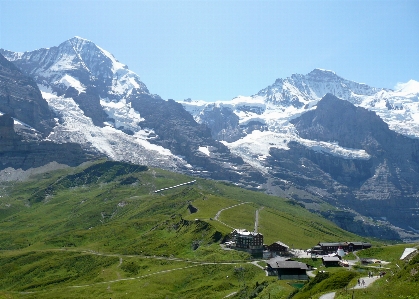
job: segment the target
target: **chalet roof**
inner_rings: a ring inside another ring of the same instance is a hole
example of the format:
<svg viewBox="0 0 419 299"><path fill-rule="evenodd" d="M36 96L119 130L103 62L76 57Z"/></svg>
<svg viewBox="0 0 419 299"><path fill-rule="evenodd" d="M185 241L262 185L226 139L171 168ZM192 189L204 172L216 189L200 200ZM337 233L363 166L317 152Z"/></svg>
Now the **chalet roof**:
<svg viewBox="0 0 419 299"><path fill-rule="evenodd" d="M271 246L275 244L277 244L287 248L289 248L289 246L285 244L280 241L277 241L273 243L269 246Z"/></svg>
<svg viewBox="0 0 419 299"><path fill-rule="evenodd" d="M324 246L346 246L350 244L356 245L359 246L371 246L371 244L370 243L362 242L319 242L319 244L317 245Z"/></svg>
<svg viewBox="0 0 419 299"><path fill-rule="evenodd" d="M235 232L241 234L251 233L246 229L235 229L234 228L233 233Z"/></svg>
<svg viewBox="0 0 419 299"><path fill-rule="evenodd" d="M272 258L267 261L267 264L286 261L291 261L291 258L287 257L278 256L273 258Z"/></svg>
<svg viewBox="0 0 419 299"><path fill-rule="evenodd" d="M308 268L306 264L300 262L294 261L281 261L283 262L268 263L271 268L276 269L299 269L308 270Z"/></svg>
<svg viewBox="0 0 419 299"><path fill-rule="evenodd" d="M328 262L336 262L340 261L340 258L337 256L324 256L322 257L323 261Z"/></svg>
<svg viewBox="0 0 419 299"><path fill-rule="evenodd" d="M330 243L327 242L323 243L319 243L319 245L323 247L326 246L338 246L347 245L347 243L338 242Z"/></svg>
<svg viewBox="0 0 419 299"><path fill-rule="evenodd" d="M350 242L351 244L361 246L371 246L371 244L366 242Z"/></svg>
<svg viewBox="0 0 419 299"><path fill-rule="evenodd" d="M269 260L267 263L271 268L276 269L301 269L308 270L308 268L306 264L301 262L295 261L289 261L279 260L276 258Z"/></svg>

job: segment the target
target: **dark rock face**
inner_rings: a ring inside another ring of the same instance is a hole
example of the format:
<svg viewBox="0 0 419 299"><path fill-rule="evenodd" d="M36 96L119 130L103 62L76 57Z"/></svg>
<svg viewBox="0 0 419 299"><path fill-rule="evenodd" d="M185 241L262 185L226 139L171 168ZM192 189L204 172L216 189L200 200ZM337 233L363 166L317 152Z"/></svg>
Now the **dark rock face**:
<svg viewBox="0 0 419 299"><path fill-rule="evenodd" d="M71 166L76 166L95 157L95 154L84 151L79 144L72 143L58 144L46 141L38 142L23 141L21 137L14 132L14 123L13 118L6 114L0 116L0 170L10 167L17 169L27 170L28 169L42 166L54 161L63 164Z"/></svg>
<svg viewBox="0 0 419 299"><path fill-rule="evenodd" d="M62 144L58 144L46 141L41 142L37 141L24 140L25 135L18 135L15 131L13 118L19 119L37 130L46 136L50 133L55 123L53 119L54 115L50 110L47 103L42 97L37 85L34 80L24 74L15 66L6 59L0 53L0 111L7 114L0 116L0 169L11 167L16 169L20 168L26 170L30 168L42 166L53 161L71 166L75 166L94 157L94 154L83 151L80 145L72 143Z"/></svg>
<svg viewBox="0 0 419 299"><path fill-rule="evenodd" d="M91 42L81 38L75 37L55 47L22 53L16 53L4 50L0 51L28 76L32 76L38 84L46 87L55 95L73 99L85 116L91 119L95 126L103 127L105 122L112 124L119 130L128 135L132 135L144 128L155 134L149 141L170 150L174 155L179 156L191 166L180 170L210 178L238 182L254 187L265 181L261 174L243 161L240 157L233 155L227 147L214 139L207 126L196 123L192 116L179 104L171 100L165 101L158 96L150 94L144 83L140 81L138 76L132 72L124 65L118 62L112 55ZM127 127L123 123L124 116L113 108L115 103L134 109L144 120L127 122ZM237 127L238 119L230 110L231 120L227 122L227 126ZM116 114L120 119L113 119ZM224 115L230 111L223 111Z"/></svg>
<svg viewBox="0 0 419 299"><path fill-rule="evenodd" d="M10 167L18 169L26 170L30 168L34 168L43 166L51 162L55 162L71 166L76 166L96 157L92 154L87 154L78 144L72 143L58 144L51 142L43 141L45 142L20 142L16 144L11 148L8 147L4 148L0 146L0 158L1 162L0 166L0 170Z"/></svg>
<svg viewBox="0 0 419 299"><path fill-rule="evenodd" d="M354 216L351 212L343 211L329 211L325 212L322 212L321 215L328 219L332 220L335 223L340 227L346 230L362 236L375 236L381 239L392 240L396 240L400 238L399 234L388 226L384 225L374 225L366 223L360 220L354 222Z"/></svg>
<svg viewBox="0 0 419 299"><path fill-rule="evenodd" d="M94 43L77 37L75 37L64 42L57 47L53 47L46 49L41 49L30 52L26 52L16 58L16 53L5 50L0 50L5 56L12 60L15 65L27 75L34 78L36 83L44 85L51 89L54 93L60 96L64 95L73 98L85 115L91 118L94 124L98 126L103 126L103 122L107 120L107 116L100 104L100 98L106 98L110 100L119 99L119 95L113 93L112 88L115 79L112 70L113 62L110 57L106 56ZM85 87L83 90L78 90L64 83L67 80L72 80L75 79ZM135 78L135 84L144 92L148 93L146 86L142 82ZM62 58L67 56L67 60Z"/></svg>
<svg viewBox="0 0 419 299"><path fill-rule="evenodd" d="M47 103L42 97L40 92L34 80L24 74L10 62L0 54L0 111L20 120L31 126L40 132L45 136L50 133L54 125L53 114L50 110Z"/></svg>
<svg viewBox="0 0 419 299"><path fill-rule="evenodd" d="M151 142L162 146L169 149L173 153L182 157L195 168L205 170L200 175L214 179L240 182L256 186L265 181L262 175L258 172L254 170L239 157L232 154L226 146L212 138L210 129L207 126L198 124L188 112L183 109L182 105L172 100L164 101L159 97L137 92L133 92L129 98L131 105L145 120L139 123L140 127L153 129L157 136ZM204 146L210 151L209 156L199 149ZM233 169L223 164L231 164L239 169ZM244 178L239 172L248 172Z"/></svg>
<svg viewBox="0 0 419 299"><path fill-rule="evenodd" d="M17 135L14 131L14 123L13 119L10 115L4 114L5 115L0 115L0 139L2 142L7 141L12 141L17 139Z"/></svg>
<svg viewBox="0 0 419 299"><path fill-rule="evenodd" d="M322 189L321 198L334 205L350 208L364 215L377 219L385 219L396 225L406 229L413 228L419 230L419 165L418 161L419 149L419 140L411 139L389 130L387 125L374 113L362 108L358 108L347 102L328 94L318 103L317 109L306 113L292 121L302 137L313 140L336 141L342 146L350 148L363 149L370 155L370 159L350 159L317 152L296 143L289 143L290 150L271 149L271 159L268 163L274 167L275 176L291 181L300 188L312 194Z"/></svg>
<svg viewBox="0 0 419 299"><path fill-rule="evenodd" d="M213 138L217 140L223 140L229 142L233 142L245 136L241 129L239 125L239 118L230 108L222 106L218 107L214 105L214 107L209 107L202 112L204 113L200 116L201 120L201 123L205 124L211 131Z"/></svg>
<svg viewBox="0 0 419 299"><path fill-rule="evenodd" d="M75 102L79 105L79 108L83 111L86 116L91 118L94 125L99 126L104 126L103 121L107 120L107 116L100 104L100 98L98 94L95 89L96 88L91 87L87 88L86 92L80 93L73 87L69 87L65 92L65 96L73 98Z"/></svg>
<svg viewBox="0 0 419 299"><path fill-rule="evenodd" d="M361 149L365 149L369 153L379 151L384 147L388 147L399 136L404 137L388 129L388 124L383 122L379 116L372 112L360 107L356 107L348 101L341 100L331 94L326 94L319 103L316 110L309 111L298 118L291 121L297 129L301 137L314 140L331 141L337 141L341 146L350 148Z"/></svg>

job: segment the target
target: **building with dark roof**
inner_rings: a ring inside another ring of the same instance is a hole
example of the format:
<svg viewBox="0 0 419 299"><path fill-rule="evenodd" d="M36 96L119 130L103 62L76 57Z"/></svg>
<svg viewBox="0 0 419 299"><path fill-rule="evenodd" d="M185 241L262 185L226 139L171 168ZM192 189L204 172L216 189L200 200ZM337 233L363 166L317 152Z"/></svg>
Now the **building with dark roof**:
<svg viewBox="0 0 419 299"><path fill-rule="evenodd" d="M345 252L351 252L363 249L370 248L371 248L371 244L370 243L360 242L344 242L326 243L319 242L318 245L313 247L312 250L313 253L324 255L332 253L336 253L340 246Z"/></svg>
<svg viewBox="0 0 419 299"><path fill-rule="evenodd" d="M289 252L289 246L279 241L276 242L272 243L272 244L267 246L268 250L277 254L278 255L283 255Z"/></svg>
<svg viewBox="0 0 419 299"><path fill-rule="evenodd" d="M323 256L322 259L323 265L326 267L336 267L340 266L340 261L342 260L338 257L340 256Z"/></svg>
<svg viewBox="0 0 419 299"><path fill-rule="evenodd" d="M267 261L267 265L266 270L269 276L278 276L278 280L308 280L307 270L309 270L308 266L304 263L296 261L285 260L281 257L277 257Z"/></svg>

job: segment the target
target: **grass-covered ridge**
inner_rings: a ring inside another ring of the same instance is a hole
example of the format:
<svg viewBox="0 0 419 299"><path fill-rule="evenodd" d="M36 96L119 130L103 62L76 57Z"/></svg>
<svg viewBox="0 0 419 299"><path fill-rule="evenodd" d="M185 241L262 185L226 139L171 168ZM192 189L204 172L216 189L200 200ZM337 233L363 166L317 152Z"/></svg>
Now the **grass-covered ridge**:
<svg viewBox="0 0 419 299"><path fill-rule="evenodd" d="M276 278L266 277L264 271L249 263L249 255L243 252L222 250L219 244L231 231L232 227L253 230L256 210L260 211L258 231L264 234L266 245L279 240L295 248L308 248L320 241L343 241L366 240L341 229L329 221L285 199L243 189L224 183L197 178L194 184L186 185L156 193L154 191L194 180L195 178L158 169L118 162L98 161L75 168L70 168L38 175L23 183L16 183L6 186L0 199L0 269L8 269L0 277L0 297L13 298L95 298L102 297L139 298L133 288L146 289L147 298L177 297L182 298L222 298L241 289L262 297L269 292L286 295L293 291L287 285L275 284Z"/></svg>

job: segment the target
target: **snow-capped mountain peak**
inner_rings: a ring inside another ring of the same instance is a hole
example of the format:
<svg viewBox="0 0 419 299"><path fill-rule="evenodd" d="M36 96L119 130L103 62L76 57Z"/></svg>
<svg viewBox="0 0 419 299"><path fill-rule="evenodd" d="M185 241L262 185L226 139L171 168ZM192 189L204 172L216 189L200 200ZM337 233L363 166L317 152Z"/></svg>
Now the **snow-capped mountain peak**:
<svg viewBox="0 0 419 299"><path fill-rule="evenodd" d="M155 157L159 157L169 165L174 165L173 156L167 160L171 153L167 150L152 144L148 141L149 135L154 133L152 129L145 131L137 124L144 119L133 109L129 98L133 91L136 95L143 94L149 94L145 84L141 82L139 77L124 64L119 62L111 53L101 48L89 40L77 36L63 42L57 46L21 53L4 50L0 51L5 57L28 75L33 77L42 93L43 98L47 100L49 106L60 118L48 139L59 143L70 142L75 142L86 145L113 158L143 162L150 154Z"/></svg>
<svg viewBox="0 0 419 299"><path fill-rule="evenodd" d="M263 152L263 156L267 155L270 147L282 148L287 149L289 142L293 141L318 150L335 154L343 157L347 156L363 158L364 153L351 149L343 149L332 140L325 142L310 141L300 138L294 126L290 121L310 110L315 109L319 100L329 93L343 100L347 100L353 104L376 112L389 126L392 130L405 135L419 137L419 109L417 105L419 92L419 82L412 80L399 86L399 90L395 91L388 89L371 87L366 84L359 83L342 78L331 70L315 69L306 75L294 74L284 79L278 79L271 85L263 89L253 96L247 97L242 96L226 102L210 103L182 102L183 106L194 116L195 120L212 128L214 138L224 140L226 145L234 152L250 163L256 164L254 157ZM212 120L216 114L217 121ZM230 109L230 114L224 109ZM233 122L234 117L238 118Z"/></svg>
<svg viewBox="0 0 419 299"><path fill-rule="evenodd" d="M303 107L314 100L320 100L326 93L331 93L340 98L359 104L362 96L375 94L384 89L371 87L365 84L358 83L344 79L332 71L320 69L315 69L306 75L294 74L290 77L283 79L277 79L274 84L260 91L257 95L266 98L266 101L280 106L293 106L297 108Z"/></svg>
<svg viewBox="0 0 419 299"><path fill-rule="evenodd" d="M137 89L141 92L148 93L148 89L141 81L138 75L129 70L127 66L119 62L112 54L86 39L77 36L61 43L58 47L44 48L29 52L19 53L3 50L0 51L8 60L13 62L27 73L35 78L38 83L50 87L56 94L64 94L70 86L80 91L80 86L85 87L91 86L98 90L101 96L110 98L110 100L116 100L120 97L127 97L132 93L133 89ZM31 61L37 61L37 63L31 63Z"/></svg>
<svg viewBox="0 0 419 299"><path fill-rule="evenodd" d="M396 92L399 92L407 95L410 94L419 94L419 82L414 80L409 80L408 82L404 83L398 83L396 86Z"/></svg>

